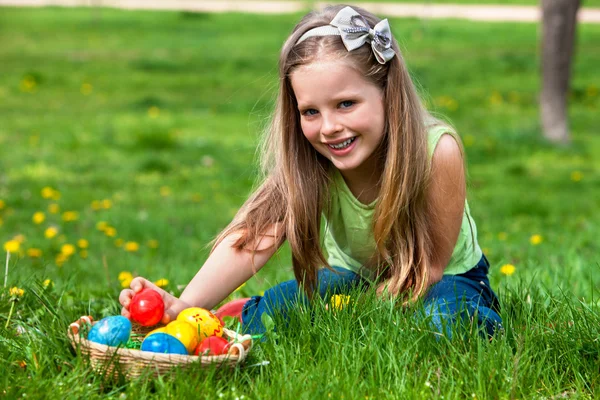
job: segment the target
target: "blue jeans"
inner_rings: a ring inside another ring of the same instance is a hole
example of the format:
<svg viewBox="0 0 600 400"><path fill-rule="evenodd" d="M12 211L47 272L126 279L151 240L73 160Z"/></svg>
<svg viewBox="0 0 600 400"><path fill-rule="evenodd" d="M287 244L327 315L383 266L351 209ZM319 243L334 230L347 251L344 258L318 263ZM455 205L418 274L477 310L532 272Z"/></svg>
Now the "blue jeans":
<svg viewBox="0 0 600 400"><path fill-rule="evenodd" d="M451 337L452 327L459 321L477 320L477 325L491 337L497 329L501 327L502 320L498 314L499 306L498 298L490 287L487 275L489 267L488 261L484 255L475 267L463 274L455 275L444 275L442 279L428 290L424 298L424 308L416 313L417 317L428 319L431 327L436 333ZM261 320L263 312L270 316L280 312L285 318L289 310L297 305L298 301L308 305L308 300L297 284L295 279L275 286L265 292L263 296L254 296L243 306L242 317L244 331L253 334L260 334L266 332ZM318 272L318 285L315 295L327 300L333 295L348 293L351 289L368 287L368 282L352 271L338 267L333 267L334 271L324 268Z"/></svg>

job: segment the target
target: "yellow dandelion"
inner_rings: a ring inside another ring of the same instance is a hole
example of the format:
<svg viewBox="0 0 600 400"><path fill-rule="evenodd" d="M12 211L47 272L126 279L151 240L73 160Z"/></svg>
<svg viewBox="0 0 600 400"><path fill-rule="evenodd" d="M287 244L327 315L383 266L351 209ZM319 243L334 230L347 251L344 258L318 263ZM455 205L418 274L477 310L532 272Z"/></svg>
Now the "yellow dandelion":
<svg viewBox="0 0 600 400"><path fill-rule="evenodd" d="M102 208L102 204L101 201L97 200L93 200L91 204L92 209L95 211L100 210Z"/></svg>
<svg viewBox="0 0 600 400"><path fill-rule="evenodd" d="M39 211L34 213L32 219L34 223L39 225L45 221L45 215L43 212L39 212Z"/></svg>
<svg viewBox="0 0 600 400"><path fill-rule="evenodd" d="M19 241L12 239L14 240L10 240L4 243L4 250L7 252L15 253L19 251L21 243Z"/></svg>
<svg viewBox="0 0 600 400"><path fill-rule="evenodd" d="M83 95L86 96L90 95L93 91L93 87L91 84L87 83L83 83L81 86L80 90Z"/></svg>
<svg viewBox="0 0 600 400"><path fill-rule="evenodd" d="M67 243L61 246L61 253L68 257L74 254L76 250L75 246L71 244Z"/></svg>
<svg viewBox="0 0 600 400"><path fill-rule="evenodd" d="M167 197L171 195L171 189L167 186L162 186L160 189L160 195L163 197Z"/></svg>
<svg viewBox="0 0 600 400"><path fill-rule="evenodd" d="M538 234L537 234L530 236L530 243L535 246L541 244L543 240L542 236Z"/></svg>
<svg viewBox="0 0 600 400"><path fill-rule="evenodd" d="M114 227L108 226L107 226L104 231L105 235L109 237L114 237L117 235L117 231Z"/></svg>
<svg viewBox="0 0 600 400"><path fill-rule="evenodd" d="M58 214L60 211L60 206L56 203L52 203L48 205L48 211L52 214Z"/></svg>
<svg viewBox="0 0 600 400"><path fill-rule="evenodd" d="M79 256L83 259L87 259L88 255L88 251L84 249L79 252Z"/></svg>
<svg viewBox="0 0 600 400"><path fill-rule="evenodd" d="M25 292L24 289L19 288L15 286L10 288L9 291L10 296L21 297L23 296Z"/></svg>
<svg viewBox="0 0 600 400"><path fill-rule="evenodd" d="M27 255L31 258L40 258L42 255L42 250L38 248L29 248L27 251Z"/></svg>
<svg viewBox="0 0 600 400"><path fill-rule="evenodd" d="M63 263L68 260L68 256L62 253L59 253L55 258L55 262L58 267L62 267Z"/></svg>
<svg viewBox="0 0 600 400"><path fill-rule="evenodd" d="M82 249L87 249L89 247L89 243L88 240L84 239L79 239L77 242L77 246Z"/></svg>
<svg viewBox="0 0 600 400"><path fill-rule="evenodd" d="M123 239L119 238L115 240L114 243L116 247L121 247L123 245L124 241Z"/></svg>
<svg viewBox="0 0 600 400"><path fill-rule="evenodd" d="M159 247L159 242L157 240L151 239L152 240L148 240L147 244L149 248L155 249Z"/></svg>
<svg viewBox="0 0 600 400"><path fill-rule="evenodd" d="M162 288L168 285L169 283L169 281L167 279L163 278L160 279L154 282L155 285L161 288Z"/></svg>
<svg viewBox="0 0 600 400"><path fill-rule="evenodd" d="M503 103L503 98L501 94L499 92L495 91L494 91L490 97L489 100L490 104L494 106L499 105Z"/></svg>
<svg viewBox="0 0 600 400"><path fill-rule="evenodd" d="M103 199L101 203L103 208L106 209L110 209L112 206L112 201L109 199Z"/></svg>
<svg viewBox="0 0 600 400"><path fill-rule="evenodd" d="M501 266L500 271L503 274L508 276L513 275L516 269L514 265L510 264L506 264Z"/></svg>
<svg viewBox="0 0 600 400"><path fill-rule="evenodd" d="M105 231L107 227L109 227L108 223L105 221L100 221L96 223L96 229L100 231Z"/></svg>
<svg viewBox="0 0 600 400"><path fill-rule="evenodd" d="M153 106L148 109L148 116L151 118L158 118L160 114L160 110L158 107L154 106Z"/></svg>
<svg viewBox="0 0 600 400"><path fill-rule="evenodd" d="M26 76L20 83L20 90L24 92L34 93L37 89L36 87L37 85L35 78L31 76Z"/></svg>
<svg viewBox="0 0 600 400"><path fill-rule="evenodd" d="M127 242L126 242L124 247L126 251L131 252L137 252L139 249L139 245L137 242L129 241Z"/></svg>
<svg viewBox="0 0 600 400"><path fill-rule="evenodd" d="M121 287L124 288L128 288L130 286L132 279L127 279L119 281L121 282Z"/></svg>
<svg viewBox="0 0 600 400"><path fill-rule="evenodd" d="M45 230L44 235L46 238L51 239L55 237L58 233L58 229L54 227L50 227Z"/></svg>
<svg viewBox="0 0 600 400"><path fill-rule="evenodd" d="M119 281L130 280L134 279L133 278L133 276L131 272L125 271L123 271L119 273L118 278Z"/></svg>
<svg viewBox="0 0 600 400"><path fill-rule="evenodd" d="M583 178L583 173L579 171L573 171L570 177L572 181L577 182L581 181Z"/></svg>
<svg viewBox="0 0 600 400"><path fill-rule="evenodd" d="M340 310L345 307L349 303L350 299L350 296L346 295L333 295L330 300L330 302L332 310Z"/></svg>
<svg viewBox="0 0 600 400"><path fill-rule="evenodd" d="M54 286L54 284L52 280L48 279L47 279L43 281L43 286L44 288L48 288Z"/></svg>
<svg viewBox="0 0 600 400"><path fill-rule="evenodd" d="M498 240L502 241L506 241L508 236L506 232L499 232L497 236L498 238Z"/></svg>
<svg viewBox="0 0 600 400"><path fill-rule="evenodd" d="M4 209L6 204L5 201L0 199L0 210Z"/></svg>
<svg viewBox="0 0 600 400"><path fill-rule="evenodd" d="M75 211L65 211L62 215L62 217L63 221L68 222L76 221L79 217L79 213Z"/></svg>

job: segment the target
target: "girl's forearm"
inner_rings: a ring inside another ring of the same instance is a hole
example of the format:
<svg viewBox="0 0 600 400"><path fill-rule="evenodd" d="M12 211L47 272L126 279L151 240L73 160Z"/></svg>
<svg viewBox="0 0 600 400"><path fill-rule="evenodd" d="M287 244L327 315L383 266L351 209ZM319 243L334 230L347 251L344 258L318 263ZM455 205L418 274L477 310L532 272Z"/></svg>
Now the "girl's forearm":
<svg viewBox="0 0 600 400"><path fill-rule="evenodd" d="M257 271L261 269L277 250L272 237L264 237L260 244L260 249L253 254L250 250L238 250L232 247L237 238L237 234L226 238L215 248L202 267L190 282L181 295L180 300L191 305L211 310L242 284L252 277Z"/></svg>

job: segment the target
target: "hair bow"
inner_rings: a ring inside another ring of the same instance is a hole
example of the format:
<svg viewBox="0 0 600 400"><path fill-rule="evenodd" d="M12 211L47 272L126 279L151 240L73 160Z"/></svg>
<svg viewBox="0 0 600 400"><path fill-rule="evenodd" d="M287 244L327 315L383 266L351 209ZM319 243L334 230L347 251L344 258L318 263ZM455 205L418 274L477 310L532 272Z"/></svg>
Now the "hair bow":
<svg viewBox="0 0 600 400"><path fill-rule="evenodd" d="M395 51L391 48L392 42L392 37L390 28L387 19L381 21L371 28L367 20L352 8L348 6L338 12L329 25L317 27L308 31L301 36L297 43L299 43L312 36L340 35L344 45L349 52L360 47L366 43L370 43L374 54L377 60L380 64L384 64L395 56Z"/></svg>
<svg viewBox="0 0 600 400"><path fill-rule="evenodd" d="M351 51L362 46L365 42L370 42L373 51L379 63L384 64L395 56L395 52L391 49L392 41L391 32L387 18L381 21L371 28L364 17L348 6L342 9L333 19L330 24L338 28L340 32L342 40L347 50Z"/></svg>

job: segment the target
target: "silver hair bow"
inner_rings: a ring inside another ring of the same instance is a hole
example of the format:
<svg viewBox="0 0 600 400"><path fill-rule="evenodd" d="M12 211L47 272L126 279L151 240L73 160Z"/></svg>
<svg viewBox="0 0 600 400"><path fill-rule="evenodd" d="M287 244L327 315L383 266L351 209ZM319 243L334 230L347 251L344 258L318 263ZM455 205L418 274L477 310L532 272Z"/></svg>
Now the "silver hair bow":
<svg viewBox="0 0 600 400"><path fill-rule="evenodd" d="M366 43L370 43L377 60L380 64L384 64L395 56L395 51L391 48L392 42L392 37L390 28L387 19L381 21L371 28L365 18L349 6L347 6L338 12L329 25L317 27L308 31L296 42L299 43L312 36L340 35L344 45L349 52L360 47Z"/></svg>

